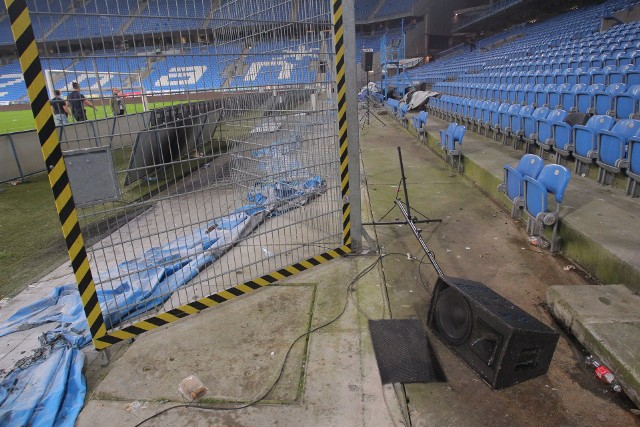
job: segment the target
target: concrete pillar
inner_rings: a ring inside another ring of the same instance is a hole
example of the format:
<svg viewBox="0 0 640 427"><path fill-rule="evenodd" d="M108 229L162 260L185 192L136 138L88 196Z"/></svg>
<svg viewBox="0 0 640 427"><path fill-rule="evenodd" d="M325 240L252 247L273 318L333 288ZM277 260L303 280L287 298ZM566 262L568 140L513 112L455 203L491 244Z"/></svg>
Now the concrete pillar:
<svg viewBox="0 0 640 427"><path fill-rule="evenodd" d="M345 52L345 65L347 120L348 150L349 158L349 187L350 197L352 250L356 253L360 252L362 248L361 184L360 179L360 160L359 137L358 104L357 97L358 89L356 79L356 53L354 2L345 2L343 7L344 42Z"/></svg>

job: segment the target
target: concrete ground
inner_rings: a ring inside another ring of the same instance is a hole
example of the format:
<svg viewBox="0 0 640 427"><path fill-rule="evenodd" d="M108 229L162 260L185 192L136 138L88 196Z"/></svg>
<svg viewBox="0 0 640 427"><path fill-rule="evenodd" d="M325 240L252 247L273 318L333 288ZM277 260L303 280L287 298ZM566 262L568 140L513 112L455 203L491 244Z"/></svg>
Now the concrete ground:
<svg viewBox="0 0 640 427"><path fill-rule="evenodd" d="M334 426L533 425L537 426L640 425L631 411L632 402L604 386L583 363L584 352L563 330L548 375L499 391L492 391L477 375L428 332L429 339L448 382L381 386L367 325L367 318L417 318L424 321L435 276L430 264L420 263L423 253L408 227L394 225L367 229L385 256L369 274L349 288L358 273L376 262L376 256L347 257L319 266L276 284L140 336L134 342L116 348L114 360L106 369L96 363L86 370L91 394L77 424L82 425L134 425L162 410L183 402L176 389L181 378L196 374L210 390L201 403L210 409L178 407L150 420L148 425L305 425ZM443 222L422 225L423 235L446 274L481 281L557 331L558 328L545 306L545 293L550 285L591 285L580 271L564 268L571 263L564 258L536 250L527 243L524 228L462 176L452 172L443 161L388 117L382 117L388 126L373 124L362 131L364 219L379 219L392 207L399 181L396 146L402 147L413 209ZM386 219L400 218L400 213L393 209ZM260 402L241 409L233 409L264 397Z"/></svg>

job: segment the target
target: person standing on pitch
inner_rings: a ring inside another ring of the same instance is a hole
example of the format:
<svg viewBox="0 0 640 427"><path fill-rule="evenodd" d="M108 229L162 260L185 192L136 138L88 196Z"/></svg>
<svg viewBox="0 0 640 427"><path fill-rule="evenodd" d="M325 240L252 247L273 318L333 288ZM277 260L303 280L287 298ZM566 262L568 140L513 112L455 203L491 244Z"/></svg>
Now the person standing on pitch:
<svg viewBox="0 0 640 427"><path fill-rule="evenodd" d="M55 90L54 92L55 96L50 102L53 112L55 121L57 126L68 125L68 115L69 111L66 104L65 100L62 99L60 90Z"/></svg>
<svg viewBox="0 0 640 427"><path fill-rule="evenodd" d="M76 122L86 121L87 120L85 108L84 107L85 105L94 109L94 111L98 109L83 95L79 92L79 84L75 80L72 84L73 91L67 96L67 107L70 107L74 118Z"/></svg>
<svg viewBox="0 0 640 427"><path fill-rule="evenodd" d="M113 115L117 116L126 114L124 103L122 98L119 94L118 88L113 88L113 94L110 100L110 104Z"/></svg>

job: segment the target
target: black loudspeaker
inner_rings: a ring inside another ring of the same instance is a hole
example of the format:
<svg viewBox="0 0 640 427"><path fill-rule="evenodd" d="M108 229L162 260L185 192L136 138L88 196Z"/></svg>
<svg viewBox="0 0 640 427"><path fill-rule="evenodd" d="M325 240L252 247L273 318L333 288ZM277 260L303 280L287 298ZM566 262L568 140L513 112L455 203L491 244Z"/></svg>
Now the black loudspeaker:
<svg viewBox="0 0 640 427"><path fill-rule="evenodd" d="M547 373L559 337L557 333L481 283L457 278L438 278L431 302L428 317L428 325L440 340L459 356L487 382L494 389L504 388Z"/></svg>
<svg viewBox="0 0 640 427"><path fill-rule="evenodd" d="M373 50L369 50L365 49L363 50L362 61L362 65L363 71L368 72L373 71Z"/></svg>

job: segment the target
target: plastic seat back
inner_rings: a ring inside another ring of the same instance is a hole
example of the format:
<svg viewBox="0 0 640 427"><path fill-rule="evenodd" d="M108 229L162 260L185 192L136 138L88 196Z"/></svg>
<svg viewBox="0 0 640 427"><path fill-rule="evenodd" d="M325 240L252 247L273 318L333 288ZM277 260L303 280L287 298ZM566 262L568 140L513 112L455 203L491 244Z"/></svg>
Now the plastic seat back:
<svg viewBox="0 0 640 427"><path fill-rule="evenodd" d="M498 125L501 125L502 120L501 116L506 115L508 110L511 105L508 103L504 102L499 105L499 106L498 110L493 114L492 113L491 124L494 127Z"/></svg>
<svg viewBox="0 0 640 427"><path fill-rule="evenodd" d="M594 94L594 102L595 114L601 115L602 114L606 114L610 111L614 109L615 97L625 92L626 90L626 85L622 84L614 84L609 86L603 91L599 91Z"/></svg>
<svg viewBox="0 0 640 427"><path fill-rule="evenodd" d="M619 119L626 119L630 118L631 114L635 114L639 112L640 94L640 85L634 85L628 89L625 93L617 95L615 98L615 117Z"/></svg>
<svg viewBox="0 0 640 427"><path fill-rule="evenodd" d="M507 111L500 116L500 125L503 130L511 126L511 117L518 116L519 112L522 107L518 104L513 104L508 107Z"/></svg>
<svg viewBox="0 0 640 427"><path fill-rule="evenodd" d="M576 107L577 98L576 97L578 92L586 91L587 87L585 85L577 84L573 85L569 91L562 91L560 94L560 104L563 109L567 111L571 110L572 108Z"/></svg>
<svg viewBox="0 0 640 427"><path fill-rule="evenodd" d="M640 138L634 137L629 140L628 154L629 158L629 162L628 171L633 174L640 175Z"/></svg>
<svg viewBox="0 0 640 427"><path fill-rule="evenodd" d="M565 191L569 183L571 174L568 169L563 166L555 164L551 164L543 167L537 179L525 177L525 209L534 219L538 214L548 212L548 195L552 194L558 204L562 203Z"/></svg>
<svg viewBox="0 0 640 427"><path fill-rule="evenodd" d="M529 137L533 134L537 132L537 123L539 120L546 119L549 113L549 107L537 107L530 118L524 118L524 136Z"/></svg>
<svg viewBox="0 0 640 427"><path fill-rule="evenodd" d="M546 119L539 122L538 131L538 141L545 142L550 139L554 138L553 131L553 124L562 122L567 116L567 112L563 110L556 110L551 111L548 115Z"/></svg>
<svg viewBox="0 0 640 427"><path fill-rule="evenodd" d="M447 142L447 148L450 152L451 151L456 149L456 144L461 145L462 145L462 141L464 136L466 132L466 127L461 125L457 125L453 131L453 136Z"/></svg>
<svg viewBox="0 0 640 427"><path fill-rule="evenodd" d="M554 90L549 92L548 99L548 103L550 108L555 108L561 105L561 94L571 91L571 86L565 83L557 86Z"/></svg>
<svg viewBox="0 0 640 427"><path fill-rule="evenodd" d="M512 131L515 134L524 129L524 120L527 118L531 118L534 111L534 107L529 105L528 105L521 108L517 117L513 116L511 118L511 123L510 123Z"/></svg>
<svg viewBox="0 0 640 427"><path fill-rule="evenodd" d="M509 199L513 201L518 197L522 197L524 194L524 177L528 176L532 178L537 178L544 165L544 161L536 155L532 154L525 154L520 160L514 171L509 165L505 165L505 193Z"/></svg>
<svg viewBox="0 0 640 427"><path fill-rule="evenodd" d="M579 91L576 95L576 106L578 111L585 113L589 110L593 108L594 100L595 93L600 92L604 92L605 86L601 84L597 84L589 86L585 91Z"/></svg>
<svg viewBox="0 0 640 427"><path fill-rule="evenodd" d="M615 124L615 120L613 117L605 115L597 115L590 118L584 127L578 126L574 128L574 135L575 153L583 157L589 157L589 151L595 151L597 147L597 136L600 131L611 130Z"/></svg>
<svg viewBox="0 0 640 427"><path fill-rule="evenodd" d="M618 161L626 157L626 147L629 139L640 134L640 121L627 119L618 121L610 131L613 135L605 132L599 134L598 149L598 160L603 163L610 166L617 166Z"/></svg>

